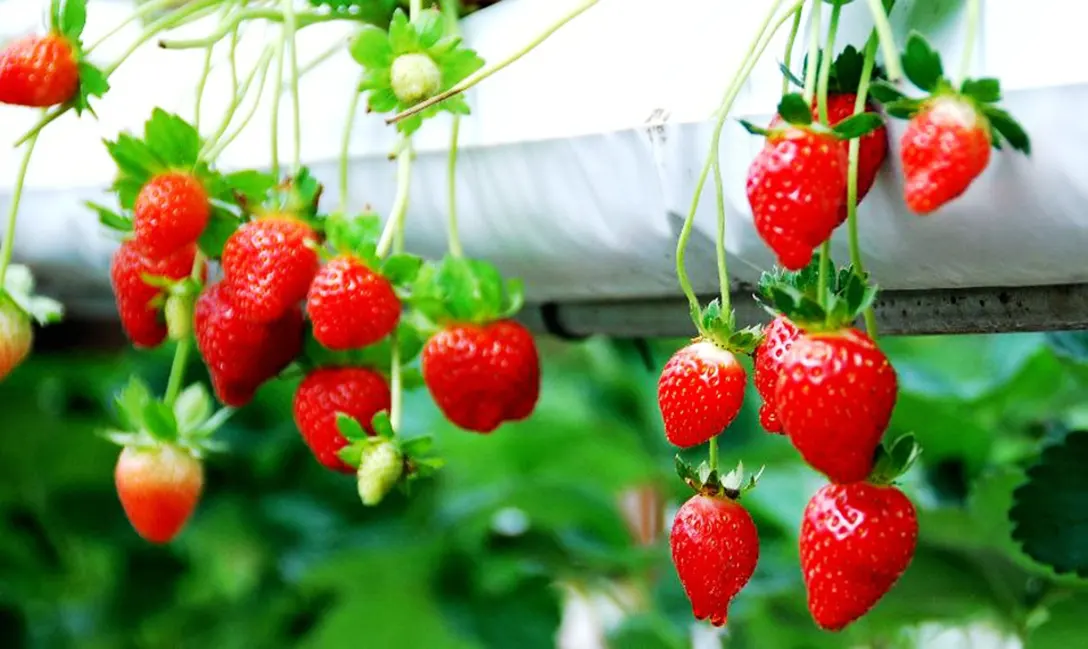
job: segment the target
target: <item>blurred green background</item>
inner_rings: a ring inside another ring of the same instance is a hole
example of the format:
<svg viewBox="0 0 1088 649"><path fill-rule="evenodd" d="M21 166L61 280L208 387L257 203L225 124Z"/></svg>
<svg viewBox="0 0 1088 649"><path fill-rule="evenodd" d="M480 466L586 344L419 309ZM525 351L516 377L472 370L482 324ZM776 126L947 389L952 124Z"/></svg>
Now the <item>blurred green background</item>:
<svg viewBox="0 0 1088 649"><path fill-rule="evenodd" d="M231 451L209 459L206 495L188 529L170 547L147 546L131 531L116 500L111 477L117 449L94 434L111 421L111 394L135 371L160 388L166 383L170 349L155 353L70 351L38 354L0 386L0 648L175 649L375 648L668 649L697 645L765 649L869 647L1073 647L1085 645L1088 582L1056 575L1023 555L1011 539L1008 514L1013 492L1045 444L1059 442L1068 429L1088 425L1081 335L1017 335L888 339L882 342L899 372L902 391L890 434L914 431L924 446L923 460L907 475L904 487L920 509L921 538L916 558L901 582L869 616L840 636L819 632L808 617L795 546L801 511L822 480L801 464L786 440L759 430L755 389L736 423L722 437L722 462L768 467L759 487L744 498L761 531L761 560L755 577L733 604L728 633L714 637L695 625L668 558L666 525L687 490L673 474L673 451L664 441L655 399L657 370L682 341L650 342L652 370L634 342L596 339L574 345L541 339L545 381L539 409L530 420L481 437L443 425L424 391L409 395L405 423L412 433L435 432L448 466L408 497L395 492L376 510L360 506L351 478L322 471L302 444L291 419L292 382L271 384L219 434Z"/></svg>

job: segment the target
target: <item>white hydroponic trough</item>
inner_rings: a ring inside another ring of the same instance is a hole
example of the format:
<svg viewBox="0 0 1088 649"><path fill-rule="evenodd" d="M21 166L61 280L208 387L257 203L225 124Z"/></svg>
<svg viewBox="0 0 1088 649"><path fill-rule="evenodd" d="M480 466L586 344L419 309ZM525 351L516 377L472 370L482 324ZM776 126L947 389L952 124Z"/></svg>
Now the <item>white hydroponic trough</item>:
<svg viewBox="0 0 1088 649"><path fill-rule="evenodd" d="M770 2L723 2L719 0L603 0L522 60L469 92L474 114L462 122L458 193L465 248L525 280L531 303L660 298L679 295L673 269L675 240L709 144L713 113ZM868 265L881 285L890 290L1039 286L1088 282L1088 122L1088 78L1081 27L1088 19L1088 4L1075 0L989 0L983 4L972 75L1001 78L1007 108L1027 127L1035 154L1000 153L964 197L926 219L911 215L903 205L896 153L903 122L891 121L891 161L860 209L861 240ZM97 105L100 122L66 116L44 132L28 176L16 246L17 257L37 268L45 285L78 311L110 310L107 268L113 246L81 201L102 198L114 169L100 141L122 129L139 129L154 105L191 116L202 51L162 51L150 43L114 76L111 94ZM337 203L336 171L342 128L359 69L344 52L315 67L302 81L302 160L327 182L326 201ZM744 189L746 169L762 143L733 122L724 131L721 153L729 221L727 245L736 282L753 282L773 261L753 227ZM450 122L442 116L419 131L408 225L408 244L419 252L440 255L444 247L446 162ZM465 39L490 61L503 58L571 8L576 0L507 0L466 20ZM379 116L359 114L350 144L351 203L387 210L393 199L395 165L387 159L396 135ZM953 72L959 68L964 28L962 10L935 21L931 10L955 3L899 0L891 20L901 43L910 27L922 28ZM759 123L770 118L780 90L785 29L758 64L736 102L733 114ZM697 291L714 292L714 192L708 182L688 257ZM270 120L267 102L219 162L226 169L269 165ZM311 26L300 33L299 58L304 63L352 31L350 25ZM845 7L837 43L862 46L871 26L865 2ZM219 64L207 86L202 123L216 124L229 89L227 66ZM40 19L37 4L6 0L1 28L11 33L28 30ZM252 24L238 52L244 75L278 25ZM36 112L0 107L0 143L13 140L36 120ZM92 3L90 40L121 20L130 7L124 3ZM19 156L11 150L0 157L0 209L6 209ZM280 120L281 160L291 160L290 103L283 101ZM104 62L114 58L140 30L134 26L96 52ZM207 20L171 37L197 37L215 26ZM832 246L837 259L847 259L845 232L839 232ZM803 57L804 35L793 58Z"/></svg>

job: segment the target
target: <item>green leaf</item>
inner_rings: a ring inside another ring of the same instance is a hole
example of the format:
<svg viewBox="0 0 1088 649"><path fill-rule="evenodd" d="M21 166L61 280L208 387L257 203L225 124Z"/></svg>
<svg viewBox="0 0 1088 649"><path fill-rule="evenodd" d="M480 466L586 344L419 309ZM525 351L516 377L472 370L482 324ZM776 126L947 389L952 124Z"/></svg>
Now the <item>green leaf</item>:
<svg viewBox="0 0 1088 649"><path fill-rule="evenodd" d="M217 205L213 205L208 223L198 240L198 245L200 249L209 259L216 260L221 257L226 242L242 223L240 219L229 211Z"/></svg>
<svg viewBox="0 0 1088 649"><path fill-rule="evenodd" d="M402 364L407 364L417 357L421 352L426 342L424 337L416 327L411 323L406 321L401 321L398 325L396 332L398 346L400 359Z"/></svg>
<svg viewBox="0 0 1088 649"><path fill-rule="evenodd" d="M376 265L377 259L376 252L377 244L382 231L382 223L380 217L373 213L366 213L354 215L348 215L341 212L335 212L326 219L326 233L328 241L338 253L355 255L362 259L369 265Z"/></svg>
<svg viewBox="0 0 1088 649"><path fill-rule="evenodd" d="M393 58L393 53L390 43L389 36L384 30L372 25L364 25L352 41L350 45L350 51L352 58L368 70L386 69L391 65Z"/></svg>
<svg viewBox="0 0 1088 649"><path fill-rule="evenodd" d="M875 130L884 124L883 119L881 115L871 112L864 112L852 116L841 121L833 127L834 134L843 140L849 140L861 137Z"/></svg>
<svg viewBox="0 0 1088 649"><path fill-rule="evenodd" d="M275 186L277 181L271 174L255 170L243 170L223 176L223 180L229 189L242 195L249 204L260 204ZM234 197L229 197L232 201Z"/></svg>
<svg viewBox="0 0 1088 649"><path fill-rule="evenodd" d="M406 391L416 390L425 386L425 382L422 373L418 368L407 367L402 370L401 376L402 388Z"/></svg>
<svg viewBox="0 0 1088 649"><path fill-rule="evenodd" d="M909 98L905 94L889 82L885 80L880 80L872 83L869 92L869 96L873 98L878 102L882 104L886 104Z"/></svg>
<svg viewBox="0 0 1088 649"><path fill-rule="evenodd" d="M422 125L424 118L420 113L403 119L396 124L398 131L404 135L409 136L415 133Z"/></svg>
<svg viewBox="0 0 1088 649"><path fill-rule="evenodd" d="M439 107L455 115L467 116L471 114L471 109L464 95L460 94L440 102Z"/></svg>
<svg viewBox="0 0 1088 649"><path fill-rule="evenodd" d="M143 419L144 429L155 438L162 441L172 441L176 439L178 430L176 418L173 411L163 402L151 399L146 403L143 412Z"/></svg>
<svg viewBox="0 0 1088 649"><path fill-rule="evenodd" d="M1015 150L1020 151L1027 155L1031 155L1031 144L1029 136L1020 124L1006 111L995 106L988 105L983 108L983 112L993 127Z"/></svg>
<svg viewBox="0 0 1088 649"><path fill-rule="evenodd" d="M933 92L938 86L944 75L942 63L939 55L921 34L915 31L908 36L902 60L903 70L906 76L916 87L927 92Z"/></svg>
<svg viewBox="0 0 1088 649"><path fill-rule="evenodd" d="M364 73L358 87L360 91L370 91L391 90L391 71L389 67L383 68L367 69Z"/></svg>
<svg viewBox="0 0 1088 649"><path fill-rule="evenodd" d="M769 135L770 131L766 128L755 124L746 120L738 119L738 122L748 133L765 137Z"/></svg>
<svg viewBox="0 0 1088 649"><path fill-rule="evenodd" d="M212 415L212 401L203 383L193 383L182 391L178 396L174 404L173 411L178 430L182 432L189 432L195 430Z"/></svg>
<svg viewBox="0 0 1088 649"><path fill-rule="evenodd" d="M366 440L369 436L360 423L352 417L341 412L336 412L336 425L339 432L350 442Z"/></svg>
<svg viewBox="0 0 1088 649"><path fill-rule="evenodd" d="M85 111L92 115L96 115L90 104L90 99L96 97L102 97L110 88L106 74L101 70L85 60L81 60L77 66L78 73L80 81L76 96L72 100L72 106L78 116Z"/></svg>
<svg viewBox="0 0 1088 649"><path fill-rule="evenodd" d="M389 41L394 57L404 54L418 52L420 48L419 40L416 32L409 23L407 14L399 7L393 14L389 27Z"/></svg>
<svg viewBox="0 0 1088 649"><path fill-rule="evenodd" d="M904 99L891 102L884 105L885 111L893 117L900 119L910 119L918 110L923 104L917 100L911 99Z"/></svg>
<svg viewBox="0 0 1088 649"><path fill-rule="evenodd" d="M1014 523L1013 538L1020 543L1025 553L1040 563L1052 567L1057 574L1075 573L1082 578L1088 578L1088 470L1088 431L1070 432L1060 443L1049 446L1043 451L1037 463L1027 471L1027 481L1014 491L1014 506L1010 511L1010 520Z"/></svg>
<svg viewBox="0 0 1088 649"><path fill-rule="evenodd" d="M423 261L420 257L406 253L398 253L390 256L384 261L381 267L381 273L395 285L404 285L411 284L417 277Z"/></svg>
<svg viewBox="0 0 1088 649"><path fill-rule="evenodd" d="M985 103L993 103L1002 100L1002 94L999 80L995 78L983 78L981 79L967 79L962 84L960 92L978 102Z"/></svg>
<svg viewBox="0 0 1088 649"><path fill-rule="evenodd" d="M802 126L810 125L813 121L810 107L801 94L797 93L792 93L783 96L777 108L779 116L785 121L790 124Z"/></svg>
<svg viewBox="0 0 1088 649"><path fill-rule="evenodd" d="M86 23L86 7L85 0L67 0L63 4L57 25L61 34L73 41L78 42L80 39Z"/></svg>
<svg viewBox="0 0 1088 649"><path fill-rule="evenodd" d="M864 63L864 56L854 45L847 45L833 62L829 82L829 91L837 93L856 93L859 87Z"/></svg>
<svg viewBox="0 0 1088 649"><path fill-rule="evenodd" d="M368 94L368 108L370 112L377 113L387 113L392 111L397 108L398 101L391 88L382 88L384 89L370 91Z"/></svg>
<svg viewBox="0 0 1088 649"><path fill-rule="evenodd" d="M156 153L167 167L182 169L191 169L197 164L201 147L201 139L195 128L179 116L169 113L156 107L144 128L144 138L146 146Z"/></svg>
<svg viewBox="0 0 1088 649"><path fill-rule="evenodd" d="M788 80L791 84L799 88L803 88L804 84L804 81L798 77L783 63L779 61L778 67L781 72Z"/></svg>
<svg viewBox="0 0 1088 649"><path fill-rule="evenodd" d="M144 413L152 397L148 386L136 376L131 376L127 385L117 393L114 400L117 410L117 414L122 424L131 432L138 432L144 428Z"/></svg>
<svg viewBox="0 0 1088 649"><path fill-rule="evenodd" d="M120 133L116 141L104 141L107 150L118 166L120 172L137 185L141 186L155 174L165 169L164 163L152 149L143 141L128 133Z"/></svg>
<svg viewBox="0 0 1088 649"><path fill-rule="evenodd" d="M441 69L442 75L442 89L446 90L478 71L484 66L484 61L474 50L460 47L444 54L436 54L432 52L432 56Z"/></svg>
<svg viewBox="0 0 1088 649"><path fill-rule="evenodd" d="M418 37L418 42L421 47L425 49L433 46L444 36L446 27L444 18L440 10L433 8L422 11L414 22L414 26Z"/></svg>
<svg viewBox="0 0 1088 649"><path fill-rule="evenodd" d="M396 435L389 417L389 412L384 410L377 413L372 420L371 425L376 434L381 437L388 439L393 439Z"/></svg>

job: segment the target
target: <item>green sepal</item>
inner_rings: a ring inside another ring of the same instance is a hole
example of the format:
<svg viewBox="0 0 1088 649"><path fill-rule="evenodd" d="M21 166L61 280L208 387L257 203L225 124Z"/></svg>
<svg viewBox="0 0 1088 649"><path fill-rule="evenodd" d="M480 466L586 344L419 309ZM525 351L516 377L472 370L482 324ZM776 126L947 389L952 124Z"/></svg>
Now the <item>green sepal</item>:
<svg viewBox="0 0 1088 649"><path fill-rule="evenodd" d="M1002 100L1002 93L999 79L993 78L982 78L980 79L965 79L961 85L960 93L970 98L978 103L995 103Z"/></svg>
<svg viewBox="0 0 1088 649"><path fill-rule="evenodd" d="M863 112L851 116L839 122L832 128L832 132L841 140L849 140L862 137L876 130L885 124L882 116L873 112Z"/></svg>
<svg viewBox="0 0 1088 649"><path fill-rule="evenodd" d="M318 204L323 188L320 182L313 176L308 167L302 166L294 176L288 177L273 186L267 193L260 208L265 212L287 213L297 218L307 221L313 226L323 230L323 219L318 213Z"/></svg>
<svg viewBox="0 0 1088 649"><path fill-rule="evenodd" d="M50 15L51 29L72 41L78 42L81 38L85 27L87 10L85 0L52 0L50 4Z"/></svg>
<svg viewBox="0 0 1088 649"><path fill-rule="evenodd" d="M907 95L901 91L895 86L886 80L877 80L872 83L869 89L869 96L881 104L886 104L907 99Z"/></svg>
<svg viewBox="0 0 1088 649"><path fill-rule="evenodd" d="M64 310L62 304L56 300L34 294L34 278L28 267L18 264L10 264L6 270L2 292L16 307L39 325L46 325L58 322L63 318Z"/></svg>
<svg viewBox="0 0 1088 649"><path fill-rule="evenodd" d="M117 418L121 425L121 430L113 429L104 431L103 437L122 446L153 446L164 443L177 444L199 458L209 453L222 450L224 445L212 439L212 435L233 415L235 409L227 408L212 412L213 403L205 385L196 382L181 391L171 406L153 396L145 382L133 375L129 381L114 397Z"/></svg>
<svg viewBox="0 0 1088 649"><path fill-rule="evenodd" d="M227 241L243 223L241 217L220 203L212 202L210 216L207 224L197 241L198 246L201 251L208 259L215 260L220 259Z"/></svg>
<svg viewBox="0 0 1088 649"><path fill-rule="evenodd" d="M327 241L337 253L354 255L372 268L380 268L381 262L377 255L377 245L382 232L382 220L376 213L368 212L356 215L348 215L341 212L334 212L325 220L325 229Z"/></svg>
<svg viewBox="0 0 1088 649"><path fill-rule="evenodd" d="M701 495L710 496L723 496L734 500L755 487L764 470L762 467L757 473L748 476L746 481L742 462L738 462L737 467L723 476L716 469L712 469L706 461L702 462L698 467L694 467L683 460L679 454L675 458L675 467L678 475L688 486Z"/></svg>
<svg viewBox="0 0 1088 649"><path fill-rule="evenodd" d="M354 60L368 70L377 69L386 69L391 65L393 58L393 52L390 42L388 33L384 30L372 25L364 25L352 40L349 47L350 54Z"/></svg>
<svg viewBox="0 0 1088 649"><path fill-rule="evenodd" d="M423 265L423 258L407 253L396 253L388 257L381 263L380 271L388 280L396 286L409 286L414 283Z"/></svg>
<svg viewBox="0 0 1088 649"><path fill-rule="evenodd" d="M399 7L393 12L388 31L388 39L393 55L397 56L408 53L414 53L422 50L419 36L410 22L407 13Z"/></svg>
<svg viewBox="0 0 1088 649"><path fill-rule="evenodd" d="M868 278L856 272L851 264L830 273L822 302L819 293L819 260L815 259L805 268L798 272L778 271L761 275L757 299L771 315L783 315L805 331L832 331L852 326L865 310L873 305L878 294L878 286L868 283Z"/></svg>
<svg viewBox="0 0 1088 649"><path fill-rule="evenodd" d="M885 111L890 115L898 119L910 119L923 108L925 102L915 99L907 98L894 101L884 104Z"/></svg>
<svg viewBox="0 0 1088 649"><path fill-rule="evenodd" d="M104 71L84 59L78 62L77 67L79 79L79 84L77 92L70 102L73 109L79 116L85 111L96 117L96 115L90 103L91 99L102 97L111 89L107 76Z"/></svg>
<svg viewBox="0 0 1088 649"><path fill-rule="evenodd" d="M133 228L132 214L128 211L122 210L118 212L97 203L90 201L85 201L84 205L97 213L100 224L108 229L123 233L130 233Z"/></svg>
<svg viewBox="0 0 1088 649"><path fill-rule="evenodd" d="M365 440L369 435L359 422L354 418L342 412L336 412L336 426L341 435L350 442Z"/></svg>
<svg viewBox="0 0 1088 649"><path fill-rule="evenodd" d="M992 141L997 148L1001 148L1002 143L1007 143L1015 150L1020 151L1027 155L1031 155L1031 144L1029 136L1023 128L1007 111L992 105L985 105L980 108L990 124Z"/></svg>
<svg viewBox="0 0 1088 649"><path fill-rule="evenodd" d="M174 403L173 412L178 429L182 434L200 429L213 414L213 402L206 387L201 383L193 383L180 392Z"/></svg>
<svg viewBox="0 0 1088 649"><path fill-rule="evenodd" d="M121 207L126 210L132 210L137 195L142 186L155 175L171 169L191 172L197 167L202 141L195 127L180 117L156 107L145 124L142 139L128 132L119 133L116 140L103 140L107 150L117 165L119 172L111 188L117 193Z"/></svg>
<svg viewBox="0 0 1088 649"><path fill-rule="evenodd" d="M919 32L913 30L907 39L902 58L903 71L908 80L918 88L929 93L933 93L937 91L944 80L944 74L943 65L939 54Z"/></svg>
<svg viewBox="0 0 1088 649"><path fill-rule="evenodd" d="M778 116L787 123L797 126L810 126L813 122L811 108L809 104L800 93L791 93L783 96L778 104L777 111Z"/></svg>
<svg viewBox="0 0 1088 649"><path fill-rule="evenodd" d="M418 270L408 302L430 320L437 323L454 322L484 323L511 317L522 307L525 298L520 280L504 280L497 268L484 261L447 255L439 264L425 263Z"/></svg>
<svg viewBox="0 0 1088 649"><path fill-rule="evenodd" d="M396 435L390 417L389 412L384 410L377 413L372 419L371 426L377 436L390 440L395 439Z"/></svg>
<svg viewBox="0 0 1088 649"><path fill-rule="evenodd" d="M913 434L908 433L897 438L889 445L880 444L875 452L873 468L869 477L869 482L880 485L891 485L911 468L923 451Z"/></svg>
<svg viewBox="0 0 1088 649"><path fill-rule="evenodd" d="M734 311L722 312L720 299L714 299L696 315L696 324L701 336L716 345L732 353L751 354L762 340L762 332L760 327L750 327L738 330L736 328L735 315Z"/></svg>
<svg viewBox="0 0 1088 649"><path fill-rule="evenodd" d="M270 174L255 170L243 170L219 176L220 184L214 194L216 198L232 204L237 204L243 206L260 204L273 190L277 184L277 179Z"/></svg>

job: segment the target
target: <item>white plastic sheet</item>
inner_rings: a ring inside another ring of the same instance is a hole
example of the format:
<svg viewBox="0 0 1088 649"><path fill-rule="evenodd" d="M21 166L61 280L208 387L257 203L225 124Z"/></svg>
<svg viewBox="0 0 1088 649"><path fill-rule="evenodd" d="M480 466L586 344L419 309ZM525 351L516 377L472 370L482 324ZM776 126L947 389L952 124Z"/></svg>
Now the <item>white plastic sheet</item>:
<svg viewBox="0 0 1088 649"><path fill-rule="evenodd" d="M768 4L714 0L603 0L527 57L469 92L474 115L462 121L458 192L464 244L469 254L489 258L509 274L524 277L530 301L674 296L673 245L709 145L711 117ZM997 76L1004 82L1005 105L1031 133L1035 154L999 153L966 195L937 214L920 219L904 209L896 155L903 122L891 122L892 158L860 210L862 245L870 268L882 286L890 289L1058 284L1088 280L1081 253L1088 241L1088 78L1080 27L1088 18L1088 4L1074 0L986 0L972 70L973 76ZM99 197L114 173L99 138L139 127L155 104L190 116L202 52L162 51L149 44L114 76L112 94L98 105L101 120L62 118L42 136L28 179L16 245L17 257L36 266L75 309L108 303L106 271L113 245L80 201ZM337 157L348 100L359 70L345 53L329 59L304 78L302 159L328 184L325 201L335 206ZM729 221L727 244L736 280L752 282L773 259L753 229L744 189L745 171L762 142L731 121L724 133L721 152ZM440 117L419 131L409 219L409 246L437 256L445 245L447 119ZM490 61L504 57L574 5L574 0L508 0L467 20L466 39ZM359 116L351 142L351 203L388 210L394 192L394 164L386 160L396 136L377 116ZM760 61L735 104L734 115L758 122L769 119L779 94L783 32ZM714 195L707 184L687 259L697 290L714 291ZM268 166L270 122L267 103L220 161L225 168ZM962 12L954 11L946 21L924 29L952 72L958 71L963 30ZM300 59L305 62L351 31L341 25L316 25L301 33ZM901 43L909 27L950 2L900 0L892 17ZM871 26L864 1L845 8L838 43L862 44ZM216 124L229 87L226 67L219 65L208 85L203 124ZM0 107L0 141L11 141L37 118L29 111ZM242 70L247 71L276 26L253 25L239 50ZM124 17L125 5L95 2L88 32L101 33ZM6 209L18 157L12 151L0 157L0 209ZM281 105L281 160L291 160L290 103ZM107 62L139 31L135 26L99 52ZM836 258L847 259L845 231L832 242ZM213 28L207 21L173 37L194 37ZM7 2L0 25L11 31L16 22ZM794 58L803 56L803 35Z"/></svg>

